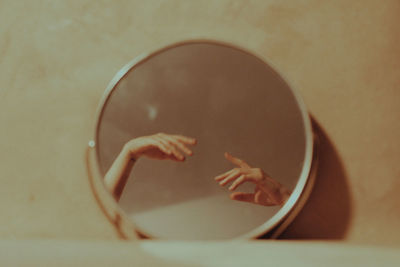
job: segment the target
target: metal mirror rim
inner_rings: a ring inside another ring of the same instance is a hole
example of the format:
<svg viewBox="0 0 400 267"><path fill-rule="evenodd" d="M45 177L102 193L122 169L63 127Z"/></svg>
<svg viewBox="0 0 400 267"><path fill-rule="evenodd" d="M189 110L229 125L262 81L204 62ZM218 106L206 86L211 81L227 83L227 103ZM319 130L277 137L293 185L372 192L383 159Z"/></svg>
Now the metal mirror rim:
<svg viewBox="0 0 400 267"><path fill-rule="evenodd" d="M134 68L144 63L149 59L169 49L189 44L209 44L231 48L235 49L257 58L270 67L283 82L287 84L295 98L300 110L304 124L305 132L305 153L302 171L299 177L296 185L291 195L287 201L278 212L274 214L271 218L261 225L250 231L232 239L242 239L255 238L270 231L274 228L278 228L284 224L286 229L289 222L285 224L281 222L288 218L292 221L304 204L303 200L301 205L296 205L303 192L307 186L309 190L312 188L314 177L310 177L312 164L315 159L313 132L310 118L304 102L298 91L288 81L266 57L226 42L204 39L193 39L174 43L149 53L143 53L136 57L119 70L112 79L108 85L101 99L96 114L93 138L89 143L89 154L88 169L92 169L92 173L98 173L92 179L101 179L100 170L99 157L97 148L98 140L98 132L105 105L106 105L109 98L121 80ZM108 208L108 211L102 211L109 214L113 214L123 213L117 216L123 220L129 220L129 216L127 216L114 199L106 197L105 199L102 198L96 199L102 207L108 206L113 208ZM97 186L94 190L106 190L104 183L101 189ZM114 201L114 205L102 203L105 202ZM125 224L134 226L134 222L130 221ZM302 198L307 199L309 192ZM290 217L290 213L295 214ZM308 182L309 178L313 181ZM282 227L279 232L283 231Z"/></svg>

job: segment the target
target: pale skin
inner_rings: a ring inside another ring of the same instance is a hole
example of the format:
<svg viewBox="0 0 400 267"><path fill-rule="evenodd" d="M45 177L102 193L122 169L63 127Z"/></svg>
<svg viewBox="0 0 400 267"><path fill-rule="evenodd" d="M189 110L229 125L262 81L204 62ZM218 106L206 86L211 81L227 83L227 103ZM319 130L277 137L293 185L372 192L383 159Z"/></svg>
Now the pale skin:
<svg viewBox="0 0 400 267"><path fill-rule="evenodd" d="M154 159L163 160L171 160L180 162L184 161L186 156L192 156L193 152L189 147L194 145L198 142L195 138L179 135L174 135L162 133L140 137L133 139L126 143L114 162L105 176L105 184L108 189L116 200L119 201L127 181L132 168L134 164L139 158L143 156Z"/></svg>
<svg viewBox="0 0 400 267"><path fill-rule="evenodd" d="M221 186L225 186L229 183L232 182L228 189L232 192L244 183L249 182L256 184L255 185L254 193L234 192L230 194L230 199L268 206L283 205L290 196L290 192L288 189L265 173L262 169L252 167L246 162L227 153L225 153L225 158L237 166L237 167L222 174L214 178Z"/></svg>
<svg viewBox="0 0 400 267"><path fill-rule="evenodd" d="M107 188L116 200L119 201L134 164L140 157L144 156L152 159L165 160L171 160L179 162L183 162L187 156L192 156L193 154L191 147L197 144L197 139L181 135L174 135L162 133L157 134L135 138L126 143L108 171L105 176L105 184ZM291 192L278 182L271 178L260 168L253 168L243 160L234 157L228 153L225 153L225 158L237 166L237 167L214 178L216 179L222 187L233 181L228 190L234 191L237 187L246 182L251 182L256 185L254 193L235 192L230 195L231 199L269 206L284 204Z"/></svg>

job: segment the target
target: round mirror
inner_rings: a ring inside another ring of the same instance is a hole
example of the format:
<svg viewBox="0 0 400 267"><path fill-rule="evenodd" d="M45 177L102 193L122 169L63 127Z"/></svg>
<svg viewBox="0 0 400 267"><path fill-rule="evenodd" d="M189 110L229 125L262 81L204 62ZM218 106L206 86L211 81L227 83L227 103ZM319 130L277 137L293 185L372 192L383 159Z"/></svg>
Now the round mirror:
<svg viewBox="0 0 400 267"><path fill-rule="evenodd" d="M161 136L182 138L191 137L185 144L192 152L179 151L185 156L185 160L158 160L153 157L135 158L125 175L126 181L118 199L119 204L139 232L148 237L201 240L252 237L265 233L283 221L294 207L302 193L309 177L313 153L313 141L310 120L303 103L299 96L269 64L248 52L230 45L208 41L191 41L173 45L135 60L122 69L114 78L104 96L98 115L94 147L96 158L95 163L102 176L106 175L128 143L141 137ZM250 169L268 175L270 182L280 184L290 195L282 202L263 205L255 201L248 201L247 196L254 196L259 185L250 179L246 181L244 173L231 175L244 167L238 165L238 160L245 162ZM235 182L241 184L234 191L242 196L236 199L228 188Z"/></svg>

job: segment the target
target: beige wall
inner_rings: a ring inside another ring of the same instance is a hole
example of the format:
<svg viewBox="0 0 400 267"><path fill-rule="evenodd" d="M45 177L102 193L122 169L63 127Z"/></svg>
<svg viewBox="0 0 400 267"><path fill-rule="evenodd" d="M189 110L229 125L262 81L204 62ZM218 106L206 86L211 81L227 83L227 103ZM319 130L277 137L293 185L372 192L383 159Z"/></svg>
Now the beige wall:
<svg viewBox="0 0 400 267"><path fill-rule="evenodd" d="M321 168L315 191L304 211L285 234L285 238L343 238L350 242L400 245L399 218L400 200L397 193L400 183L400 123L400 89L400 54L399 1L272 1L12 1L0 1L0 212L0 238L17 238L55 237L73 239L116 239L117 235L102 214L91 193L87 179L84 157L86 145L92 134L96 107L107 84L117 70L138 54L184 39L202 37L232 42L256 52L271 60L302 94L311 113L322 130Z"/></svg>

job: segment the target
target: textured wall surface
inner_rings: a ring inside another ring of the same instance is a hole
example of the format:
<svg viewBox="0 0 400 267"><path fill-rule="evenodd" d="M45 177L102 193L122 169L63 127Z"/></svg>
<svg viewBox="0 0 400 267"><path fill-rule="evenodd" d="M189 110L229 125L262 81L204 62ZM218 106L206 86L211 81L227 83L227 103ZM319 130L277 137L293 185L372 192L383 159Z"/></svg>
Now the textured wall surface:
<svg viewBox="0 0 400 267"><path fill-rule="evenodd" d="M89 188L84 158L86 144L92 136L96 107L108 82L125 63L142 52L159 48L176 41L193 38L208 38L231 42L255 52L271 61L278 69L301 92L312 115L319 127L321 138L321 165L315 189L305 209L285 233L284 238L326 238L343 239L349 242L400 245L400 199L397 192L400 185L400 104L400 31L399 25L400 2L396 0L334 1L305 0L299 1L37 1L13 1L2 0L0 6L0 238L17 238L117 239L117 235L98 207Z"/></svg>

